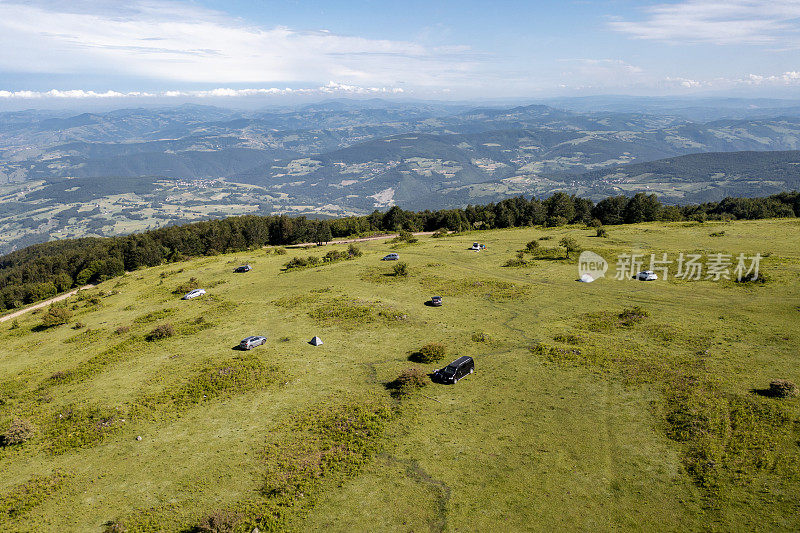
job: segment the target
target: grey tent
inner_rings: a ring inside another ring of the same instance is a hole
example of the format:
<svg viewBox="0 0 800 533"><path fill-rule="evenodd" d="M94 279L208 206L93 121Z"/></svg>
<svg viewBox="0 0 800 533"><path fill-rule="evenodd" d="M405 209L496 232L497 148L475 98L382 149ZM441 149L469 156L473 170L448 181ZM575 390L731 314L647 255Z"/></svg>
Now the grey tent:
<svg viewBox="0 0 800 533"><path fill-rule="evenodd" d="M319 346L323 344L323 341L317 336L316 336L308 343L312 344L310 345Z"/></svg>

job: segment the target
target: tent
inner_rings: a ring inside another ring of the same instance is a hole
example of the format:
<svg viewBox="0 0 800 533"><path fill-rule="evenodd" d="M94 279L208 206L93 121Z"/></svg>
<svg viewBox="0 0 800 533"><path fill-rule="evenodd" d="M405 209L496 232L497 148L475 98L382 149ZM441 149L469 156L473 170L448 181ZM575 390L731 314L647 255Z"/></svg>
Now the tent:
<svg viewBox="0 0 800 533"><path fill-rule="evenodd" d="M594 279L590 274L586 273L584 274L583 274L579 280L580 282L589 283L593 282L595 280Z"/></svg>
<svg viewBox="0 0 800 533"><path fill-rule="evenodd" d="M310 345L319 346L323 344L323 341L317 336L316 336L308 343L312 344Z"/></svg>

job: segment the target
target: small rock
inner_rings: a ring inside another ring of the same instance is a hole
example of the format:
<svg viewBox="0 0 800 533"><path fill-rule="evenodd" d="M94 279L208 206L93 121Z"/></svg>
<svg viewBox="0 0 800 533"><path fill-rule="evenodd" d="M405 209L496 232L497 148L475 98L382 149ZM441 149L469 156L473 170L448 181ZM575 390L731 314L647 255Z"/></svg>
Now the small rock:
<svg viewBox="0 0 800 533"><path fill-rule="evenodd" d="M141 441L142 439L142 437L141 436L137 436L136 439L137 441Z"/></svg>

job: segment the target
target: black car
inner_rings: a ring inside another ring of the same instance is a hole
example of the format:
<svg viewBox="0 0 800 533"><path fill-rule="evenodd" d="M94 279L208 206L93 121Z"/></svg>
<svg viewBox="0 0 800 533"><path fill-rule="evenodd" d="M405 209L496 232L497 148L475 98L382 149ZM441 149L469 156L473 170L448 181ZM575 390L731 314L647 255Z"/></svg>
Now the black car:
<svg viewBox="0 0 800 533"><path fill-rule="evenodd" d="M442 297L440 296L433 296L430 301L430 305L435 307L442 306L443 302Z"/></svg>
<svg viewBox="0 0 800 533"><path fill-rule="evenodd" d="M245 273L250 271L252 266L248 265L243 265L238 267L233 271L236 273Z"/></svg>
<svg viewBox="0 0 800 533"><path fill-rule="evenodd" d="M434 372L434 378L438 381L448 384L454 384L466 375L473 373L474 369L474 362L472 358L468 356L462 356L457 359L445 367Z"/></svg>

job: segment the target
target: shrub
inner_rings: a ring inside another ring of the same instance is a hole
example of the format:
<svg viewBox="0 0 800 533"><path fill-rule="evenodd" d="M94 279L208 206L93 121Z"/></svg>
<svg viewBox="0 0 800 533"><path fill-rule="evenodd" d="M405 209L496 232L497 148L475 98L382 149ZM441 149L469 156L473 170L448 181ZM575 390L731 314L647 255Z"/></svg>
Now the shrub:
<svg viewBox="0 0 800 533"><path fill-rule="evenodd" d="M447 235L448 233L446 229L437 229L432 235L433 238L440 238Z"/></svg>
<svg viewBox="0 0 800 533"><path fill-rule="evenodd" d="M766 284L770 279L767 275L762 272L757 273L751 272L743 275L739 278L734 278L733 281L740 284Z"/></svg>
<svg viewBox="0 0 800 533"><path fill-rule="evenodd" d="M446 346L440 343L430 343L425 345L417 352L413 354L412 359L421 363L431 363L441 361L446 355L447 350Z"/></svg>
<svg viewBox="0 0 800 533"><path fill-rule="evenodd" d="M114 334L118 335L122 335L130 331L130 326L119 326L114 330Z"/></svg>
<svg viewBox="0 0 800 533"><path fill-rule="evenodd" d="M391 242L398 243L402 242L411 243L415 243L419 240L410 232L405 230L401 230L398 235L398 236L394 238Z"/></svg>
<svg viewBox="0 0 800 533"><path fill-rule="evenodd" d="M314 266L320 263L321 259L315 256L309 256L305 258L297 257L293 258L283 266L286 270L299 269Z"/></svg>
<svg viewBox="0 0 800 533"><path fill-rule="evenodd" d="M285 255L287 252L288 251L284 248L280 247L272 249L272 253L273 253L277 255Z"/></svg>
<svg viewBox="0 0 800 533"><path fill-rule="evenodd" d="M566 256L568 260L571 252L576 252L580 250L578 243L576 242L574 238L565 236L560 240L559 245L566 249Z"/></svg>
<svg viewBox="0 0 800 533"><path fill-rule="evenodd" d="M199 283L197 278L191 277L188 281L178 286L173 290L173 294L184 294L189 292L195 289L199 288Z"/></svg>
<svg viewBox="0 0 800 533"><path fill-rule="evenodd" d="M798 387L794 382L784 379L777 379L770 382L769 392L771 396L781 398L796 396L798 395Z"/></svg>
<svg viewBox="0 0 800 533"><path fill-rule="evenodd" d="M9 427L2 436L1 440L3 446L11 446L21 444L31 439L36 428L28 421L21 419L14 419Z"/></svg>
<svg viewBox="0 0 800 533"><path fill-rule="evenodd" d="M360 257L364 254L363 253L360 248L356 245L352 243L348 246L348 252L347 250L348 256L351 258Z"/></svg>
<svg viewBox="0 0 800 533"><path fill-rule="evenodd" d="M471 338L473 342L477 342L484 343L489 342L490 338L489 337L486 333L482 332L478 332L473 334L472 334Z"/></svg>
<svg viewBox="0 0 800 533"><path fill-rule="evenodd" d="M527 266L528 262L524 259L522 258L516 257L506 261L503 266L506 267L522 267Z"/></svg>
<svg viewBox="0 0 800 533"><path fill-rule="evenodd" d="M596 229L596 237L607 238L608 234L605 228L600 227Z"/></svg>
<svg viewBox="0 0 800 533"><path fill-rule="evenodd" d="M409 270L407 263L401 262L394 265L392 269L394 274L392 275L402 277L408 276Z"/></svg>
<svg viewBox="0 0 800 533"><path fill-rule="evenodd" d="M219 510L203 518L194 530L199 533L228 533L234 531L237 525L241 522L242 518L240 514L231 511L223 510Z"/></svg>
<svg viewBox="0 0 800 533"><path fill-rule="evenodd" d="M68 323L72 317L72 312L64 306L51 305L42 318L42 327L48 328Z"/></svg>
<svg viewBox="0 0 800 533"><path fill-rule="evenodd" d="M75 330L84 328L85 326L85 324L79 321L74 324L72 329L76 329Z"/></svg>
<svg viewBox="0 0 800 533"><path fill-rule="evenodd" d="M645 318L649 316L649 313L644 309L638 306L635 306L630 308L625 308L618 316L620 320L620 325L628 327L633 325L641 321Z"/></svg>
<svg viewBox="0 0 800 533"><path fill-rule="evenodd" d="M10 328L11 330L18 329L20 326L19 321L16 319L14 319L11 324Z"/></svg>
<svg viewBox="0 0 800 533"><path fill-rule="evenodd" d="M172 337L175 333L174 326L170 323L166 323L160 325L155 328L150 332L145 337L147 341L154 341L170 337Z"/></svg>
<svg viewBox="0 0 800 533"><path fill-rule="evenodd" d="M723 230L724 231L713 232L708 236L715 237L721 237L725 235L725 231Z"/></svg>
<svg viewBox="0 0 800 533"><path fill-rule="evenodd" d="M536 240L532 240L526 244L525 249L526 251L531 252L536 249L540 246L539 242Z"/></svg>
<svg viewBox="0 0 800 533"><path fill-rule="evenodd" d="M349 255L343 251L332 250L328 252L323 258L323 262L334 262L343 260L349 258Z"/></svg>
<svg viewBox="0 0 800 533"><path fill-rule="evenodd" d="M428 384L428 379L425 372L417 368L410 368L402 371L398 377L390 385L397 395L406 395L420 389Z"/></svg>

